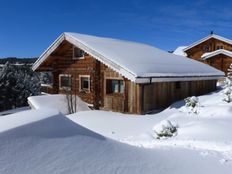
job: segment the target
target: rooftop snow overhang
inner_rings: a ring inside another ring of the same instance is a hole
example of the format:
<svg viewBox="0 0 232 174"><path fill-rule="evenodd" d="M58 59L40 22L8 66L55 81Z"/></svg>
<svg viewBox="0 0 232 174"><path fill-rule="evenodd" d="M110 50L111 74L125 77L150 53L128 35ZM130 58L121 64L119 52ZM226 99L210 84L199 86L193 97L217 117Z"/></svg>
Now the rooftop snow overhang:
<svg viewBox="0 0 232 174"><path fill-rule="evenodd" d="M185 52L190 49L196 46L197 45L198 45L212 38L217 39L221 41L225 42L229 44L232 44L232 40L222 37L218 35L213 34L211 35L210 35L194 43L190 45L184 49L182 50Z"/></svg>
<svg viewBox="0 0 232 174"><path fill-rule="evenodd" d="M63 33L62 35L58 37L39 58L33 65L32 69L35 71L35 70L39 68L42 64L53 52L62 42L66 40L67 41L72 44L78 47L104 64L109 67L113 70L117 72L121 75L135 83L148 83L152 82L171 81L184 81L210 79L218 79L224 76L224 73L220 71L216 70L215 72L209 73L188 73L190 72L182 73L171 73L167 74L159 73L143 73L139 75L136 74L131 71L125 67L121 65L116 62L111 60L105 56L104 56L98 52L84 44L78 38L74 38L71 34L67 33Z"/></svg>
<svg viewBox="0 0 232 174"><path fill-rule="evenodd" d="M221 54L225 55L232 58L232 52L227 50L221 49L211 52L205 53L200 57L204 60L205 60L213 57Z"/></svg>
<svg viewBox="0 0 232 174"><path fill-rule="evenodd" d="M123 76L124 76L130 80L135 82L136 76L135 74L124 67L114 62L100 54L94 50L88 47L78 40L67 33L63 33L58 39L54 41L50 47L45 51L33 65L32 70L35 71L41 65L43 61L45 61L58 46L65 40L66 40L72 44L83 50L87 53L92 56L98 60Z"/></svg>
<svg viewBox="0 0 232 174"><path fill-rule="evenodd" d="M137 77L135 81L135 83L141 84L146 83L163 82L169 82L186 81L190 81L207 80L217 80L223 78L225 74L222 71L222 75L203 76L168 76L164 77L166 76L160 77Z"/></svg>

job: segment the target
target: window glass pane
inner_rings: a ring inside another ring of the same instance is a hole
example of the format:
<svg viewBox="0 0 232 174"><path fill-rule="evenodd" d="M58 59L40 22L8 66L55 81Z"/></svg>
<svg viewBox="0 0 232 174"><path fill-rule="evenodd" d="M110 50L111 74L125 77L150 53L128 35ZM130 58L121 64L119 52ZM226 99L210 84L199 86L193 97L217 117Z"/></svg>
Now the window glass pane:
<svg viewBox="0 0 232 174"><path fill-rule="evenodd" d="M90 86L90 81L89 77L81 77L80 81L81 79L81 89L85 90L89 90Z"/></svg>
<svg viewBox="0 0 232 174"><path fill-rule="evenodd" d="M74 58L83 57L84 55L84 51L80 50L80 49L75 47L74 50Z"/></svg>
<svg viewBox="0 0 232 174"><path fill-rule="evenodd" d="M71 87L71 77L69 76L61 76L60 78L61 82L60 83L61 87Z"/></svg>
<svg viewBox="0 0 232 174"><path fill-rule="evenodd" d="M112 80L110 79L106 81L106 86L107 84L106 88L106 92L107 94L116 93L124 93L124 84L123 80Z"/></svg>
<svg viewBox="0 0 232 174"><path fill-rule="evenodd" d="M89 82L88 78L83 78L82 83L84 89L88 89L89 87Z"/></svg>
<svg viewBox="0 0 232 174"><path fill-rule="evenodd" d="M124 93L124 84L122 80L120 80L120 93Z"/></svg>
<svg viewBox="0 0 232 174"><path fill-rule="evenodd" d="M112 80L112 92L114 93L118 93L119 91L119 87L118 80Z"/></svg>

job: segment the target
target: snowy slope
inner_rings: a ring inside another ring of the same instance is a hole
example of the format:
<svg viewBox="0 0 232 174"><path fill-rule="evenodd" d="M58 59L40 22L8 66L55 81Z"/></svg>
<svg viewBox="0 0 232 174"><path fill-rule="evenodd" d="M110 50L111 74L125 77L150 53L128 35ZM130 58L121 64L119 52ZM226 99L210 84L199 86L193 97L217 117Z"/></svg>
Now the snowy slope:
<svg viewBox="0 0 232 174"><path fill-rule="evenodd" d="M22 108L18 108L5 111L0 112L0 116L3 116L11 114L16 113L23 111L28 110L31 108L29 107L20 107Z"/></svg>
<svg viewBox="0 0 232 174"><path fill-rule="evenodd" d="M169 108L158 114L142 116L137 116L106 112L102 111L86 112L82 112L68 116L68 118L89 129L105 136L131 145L147 148L168 147L180 147L208 151L212 151L221 155L218 160L232 161L232 135L230 132L232 120L232 104L223 102L221 91L212 94L199 97L200 103L201 106L198 109L199 114L189 113L185 106L183 101L177 102ZM161 122L163 120L169 120L177 125L178 125L178 135L169 139L159 140L154 137L153 127Z"/></svg>
<svg viewBox="0 0 232 174"><path fill-rule="evenodd" d="M17 174L21 173L26 174L42 174L46 173L53 174L61 173L76 174L90 174L94 173L99 174L117 173L124 174L142 174L140 173L174 174L219 173L228 174L231 172L232 166L228 164L223 164L218 161L216 157L207 155L198 151L179 148L163 148L147 149L135 147L124 144L108 139L103 136L90 131L71 121L64 116L53 110L42 111L38 110L29 112L31 111L22 112L16 116L14 115L4 117L0 117L0 123L10 126L0 133L0 173L9 174ZM22 122L17 126L12 126L17 122Z"/></svg>

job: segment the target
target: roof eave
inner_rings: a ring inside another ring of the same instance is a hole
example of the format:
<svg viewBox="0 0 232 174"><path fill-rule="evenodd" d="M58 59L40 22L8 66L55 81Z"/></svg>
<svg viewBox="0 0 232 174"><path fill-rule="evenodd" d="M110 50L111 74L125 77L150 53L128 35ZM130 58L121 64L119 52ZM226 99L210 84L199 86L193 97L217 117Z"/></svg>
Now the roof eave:
<svg viewBox="0 0 232 174"><path fill-rule="evenodd" d="M32 68L33 72L34 71L39 68L39 67L48 57L65 39L65 33L62 34L47 48L37 60L33 65Z"/></svg>
<svg viewBox="0 0 232 174"><path fill-rule="evenodd" d="M232 57L232 53L230 53L224 50L218 50L216 51L211 54L209 54L205 56L201 56L202 60L205 60L213 57L221 54L231 57Z"/></svg>
<svg viewBox="0 0 232 174"><path fill-rule="evenodd" d="M112 69L117 72L121 75L125 77L134 82L135 82L136 78L137 75L123 67L114 62L107 58L90 48L85 45L76 39L75 39L68 33L64 33L58 37L48 48L38 59L33 65L32 68L33 72L34 71L39 68L39 67L63 41L66 40L72 44L78 47L83 50L87 53L95 58Z"/></svg>
<svg viewBox="0 0 232 174"><path fill-rule="evenodd" d="M205 41L209 39L214 38L230 44L232 44L232 40L227 39L221 36L220 36L213 34L212 35L208 35L208 36L196 42L195 42L189 46L182 50L185 52L190 49L199 44L200 44Z"/></svg>
<svg viewBox="0 0 232 174"><path fill-rule="evenodd" d="M216 75L214 76L192 76L190 77L186 76L180 77L176 76L170 77L145 77L147 78L141 77L137 77L135 81L135 83L142 84L150 83L161 82L169 82L186 81L190 81L207 80L217 80L224 77L224 75Z"/></svg>

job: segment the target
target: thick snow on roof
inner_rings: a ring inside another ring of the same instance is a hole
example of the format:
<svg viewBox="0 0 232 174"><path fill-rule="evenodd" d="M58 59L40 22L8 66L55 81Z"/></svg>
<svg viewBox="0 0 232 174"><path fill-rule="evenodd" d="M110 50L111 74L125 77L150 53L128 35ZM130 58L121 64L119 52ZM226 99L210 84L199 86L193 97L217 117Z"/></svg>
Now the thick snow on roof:
<svg viewBox="0 0 232 174"><path fill-rule="evenodd" d="M46 95L36 96L32 96L28 98L28 102L32 108L37 109L43 109L50 108L55 109L62 113L63 114L69 114L68 105L67 95L57 94L53 94L55 95ZM76 111L78 112L82 111L86 111L90 110L87 104L81 100L77 95L76 98ZM74 101L74 98L73 99Z"/></svg>
<svg viewBox="0 0 232 174"><path fill-rule="evenodd" d="M228 55L226 56L232 57L232 52L227 50L221 49L211 52L204 53L201 57L201 58L205 60L214 56L221 54Z"/></svg>
<svg viewBox="0 0 232 174"><path fill-rule="evenodd" d="M184 51L188 50L201 43L207 40L212 38L220 40L227 43L232 44L232 40L228 39L218 35L213 34L211 35L210 35L196 42L195 42L184 49Z"/></svg>
<svg viewBox="0 0 232 174"><path fill-rule="evenodd" d="M186 47L187 49L187 46L180 46L178 47L177 47L175 51L174 50L173 54L187 57L187 54L183 51Z"/></svg>
<svg viewBox="0 0 232 174"><path fill-rule="evenodd" d="M58 39L39 59L34 65L33 69L36 70L42 62L45 59L49 56L48 52L58 46L57 43L61 43L62 39L66 40L85 51L114 70L129 79L136 82L137 78L147 78L154 77L158 78L163 77L181 77L218 76L222 76L225 74L220 71L214 68L194 60L185 58L186 57L174 55L167 52L146 44L139 43L108 38L105 38L87 35L75 33L65 33L58 38Z"/></svg>

